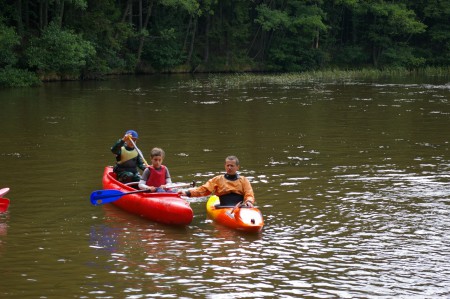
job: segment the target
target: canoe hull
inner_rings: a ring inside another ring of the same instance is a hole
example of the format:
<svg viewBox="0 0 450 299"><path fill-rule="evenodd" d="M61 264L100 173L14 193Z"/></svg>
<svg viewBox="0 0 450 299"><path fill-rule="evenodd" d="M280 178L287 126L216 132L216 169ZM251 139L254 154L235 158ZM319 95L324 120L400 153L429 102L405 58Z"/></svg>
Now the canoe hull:
<svg viewBox="0 0 450 299"><path fill-rule="evenodd" d="M175 193L161 193L139 193L126 195L111 203L128 212L159 223L174 225L186 225L190 224L193 218L193 211L188 202ZM126 192L136 191L137 190L116 180L111 166L107 166L104 171L103 178L103 189L114 189Z"/></svg>
<svg viewBox="0 0 450 299"><path fill-rule="evenodd" d="M260 232L262 229L264 224L262 215L259 209L255 207L251 208L247 208L245 207L233 209L232 207L222 208L217 208L216 205L218 205L220 201L217 196L211 196L208 200L206 205L207 213L208 218L218 223L233 229L241 231L252 232Z"/></svg>
<svg viewBox="0 0 450 299"><path fill-rule="evenodd" d="M0 198L0 213L2 213L6 212L9 206L10 202L10 200L6 198Z"/></svg>

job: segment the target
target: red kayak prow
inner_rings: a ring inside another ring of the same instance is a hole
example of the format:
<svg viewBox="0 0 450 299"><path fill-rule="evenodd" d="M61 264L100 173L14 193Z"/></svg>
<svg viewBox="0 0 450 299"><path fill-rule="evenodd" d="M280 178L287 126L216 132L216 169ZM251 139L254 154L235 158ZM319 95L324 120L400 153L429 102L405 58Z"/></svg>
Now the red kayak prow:
<svg viewBox="0 0 450 299"><path fill-rule="evenodd" d="M6 212L9 206L10 202L10 200L6 198L0 198L0 213L2 213Z"/></svg>

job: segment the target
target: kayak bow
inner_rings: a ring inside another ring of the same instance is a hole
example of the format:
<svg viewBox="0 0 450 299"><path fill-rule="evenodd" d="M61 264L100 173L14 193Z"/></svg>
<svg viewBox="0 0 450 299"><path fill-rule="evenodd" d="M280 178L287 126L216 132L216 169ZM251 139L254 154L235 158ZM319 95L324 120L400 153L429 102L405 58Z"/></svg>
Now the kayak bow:
<svg viewBox="0 0 450 299"><path fill-rule="evenodd" d="M9 192L10 188L6 188L8 187L0 189L0 197L2 197Z"/></svg>
<svg viewBox="0 0 450 299"><path fill-rule="evenodd" d="M0 198L0 213L2 213L6 212L9 206L10 202L10 200L6 198Z"/></svg>
<svg viewBox="0 0 450 299"><path fill-rule="evenodd" d="M257 232L261 231L264 224L263 221L263 217L259 209L255 207L223 207L219 206L220 201L218 196L213 195L209 198L206 205L207 213L208 217L212 220L218 223L233 229L241 231L252 232Z"/></svg>

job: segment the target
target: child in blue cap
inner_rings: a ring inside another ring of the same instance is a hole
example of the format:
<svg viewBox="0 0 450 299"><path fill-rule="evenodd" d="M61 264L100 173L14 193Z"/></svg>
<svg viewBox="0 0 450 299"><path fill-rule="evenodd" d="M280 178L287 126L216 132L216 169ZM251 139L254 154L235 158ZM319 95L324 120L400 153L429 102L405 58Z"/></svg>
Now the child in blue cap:
<svg viewBox="0 0 450 299"><path fill-rule="evenodd" d="M114 173L116 173L118 180L123 183L139 182L140 176L138 169L144 170L146 167L142 158L139 154L137 150L134 145L138 138L138 133L133 130L128 130L123 137L116 142L111 148L112 153L116 155L116 164L113 169Z"/></svg>

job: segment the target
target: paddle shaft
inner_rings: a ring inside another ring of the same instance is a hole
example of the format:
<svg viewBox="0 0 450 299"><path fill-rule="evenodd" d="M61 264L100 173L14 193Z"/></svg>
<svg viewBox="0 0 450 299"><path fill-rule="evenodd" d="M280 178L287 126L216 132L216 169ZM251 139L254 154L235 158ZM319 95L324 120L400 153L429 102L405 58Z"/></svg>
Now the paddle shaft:
<svg viewBox="0 0 450 299"><path fill-rule="evenodd" d="M134 141L133 141L131 137L129 139L138 153L139 155L142 159L145 165L148 166L148 164L144 157L142 153L136 145Z"/></svg>
<svg viewBox="0 0 450 299"><path fill-rule="evenodd" d="M110 203L115 201L126 195L138 193L152 192L149 190L139 190L127 192L123 192L119 190L115 189L106 189L104 190L98 190L91 193L90 199L92 204L95 205ZM173 183L175 184L170 184L165 188L168 189L173 188L181 186L188 186L191 184L187 183Z"/></svg>
<svg viewBox="0 0 450 299"><path fill-rule="evenodd" d="M234 211L239 208L240 208L240 207L243 202L241 201L242 202L238 202L233 208L230 212L226 212L226 213L230 218L234 218Z"/></svg>

